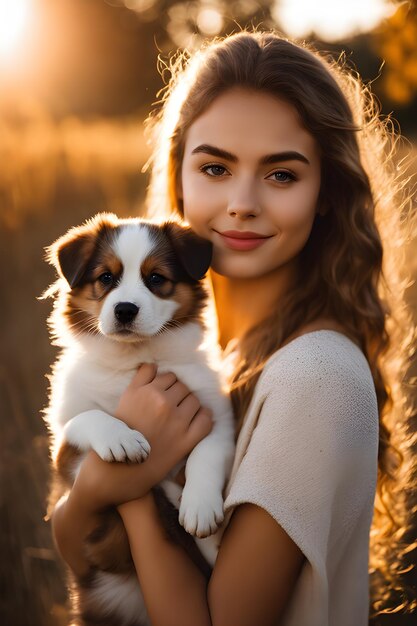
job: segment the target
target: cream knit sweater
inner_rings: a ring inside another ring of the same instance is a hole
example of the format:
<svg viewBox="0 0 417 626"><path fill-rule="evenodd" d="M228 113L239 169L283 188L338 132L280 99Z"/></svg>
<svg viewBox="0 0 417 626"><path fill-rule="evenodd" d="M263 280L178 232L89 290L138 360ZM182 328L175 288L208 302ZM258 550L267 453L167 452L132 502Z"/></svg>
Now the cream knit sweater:
<svg viewBox="0 0 417 626"><path fill-rule="evenodd" d="M270 357L257 384L238 439L235 459L230 479L226 489L226 524L235 506L244 503L253 503L263 508L278 522L304 553L306 560L284 617L279 626L365 626L368 622L368 559L369 537L377 475L378 415L375 389L369 366L360 348L344 335L335 331L322 330L308 333L293 340Z"/></svg>

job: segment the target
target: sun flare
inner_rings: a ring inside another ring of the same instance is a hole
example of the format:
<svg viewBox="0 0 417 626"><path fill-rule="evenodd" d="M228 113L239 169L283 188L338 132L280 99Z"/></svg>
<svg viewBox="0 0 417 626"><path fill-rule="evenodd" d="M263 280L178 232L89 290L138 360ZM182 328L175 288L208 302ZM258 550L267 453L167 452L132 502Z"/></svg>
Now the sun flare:
<svg viewBox="0 0 417 626"><path fill-rule="evenodd" d="M0 0L0 59L11 56L15 51L17 47L21 42L29 20L31 0Z"/></svg>
<svg viewBox="0 0 417 626"><path fill-rule="evenodd" d="M373 29L384 19L390 16L396 8L395 4L390 0L367 0L364 4L364 0L351 0L347 3L337 0L279 0L274 7L274 16L277 21L290 36L298 38L304 37L314 33L326 41L335 41L364 32L368 32Z"/></svg>

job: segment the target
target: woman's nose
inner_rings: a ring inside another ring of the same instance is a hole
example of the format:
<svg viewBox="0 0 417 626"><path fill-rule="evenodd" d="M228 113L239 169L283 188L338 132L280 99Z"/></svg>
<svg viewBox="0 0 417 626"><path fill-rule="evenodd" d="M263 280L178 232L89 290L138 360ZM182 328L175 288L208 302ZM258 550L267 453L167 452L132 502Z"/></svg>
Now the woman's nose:
<svg viewBox="0 0 417 626"><path fill-rule="evenodd" d="M233 196L229 200L227 211L230 216L244 219L255 217L260 214L260 209L258 199L253 185L241 183Z"/></svg>

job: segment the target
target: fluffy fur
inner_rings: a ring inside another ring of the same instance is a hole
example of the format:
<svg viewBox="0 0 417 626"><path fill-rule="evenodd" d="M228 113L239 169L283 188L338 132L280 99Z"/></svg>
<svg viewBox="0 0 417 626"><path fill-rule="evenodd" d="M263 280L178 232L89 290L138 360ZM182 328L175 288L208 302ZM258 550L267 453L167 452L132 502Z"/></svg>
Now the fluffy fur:
<svg viewBox="0 0 417 626"><path fill-rule="evenodd" d="M168 477L155 492L161 513L172 540L182 542L196 563L204 570L207 560L212 566L217 552L216 538L212 536L223 519L222 491L231 465L234 449L234 430L231 408L208 353L202 346L205 335L201 316L206 296L201 281L211 261L211 246L188 229L172 222L156 225L140 219L119 220L113 214L100 214L82 226L72 229L49 248L48 257L61 276L47 293L57 295L50 323L55 341L64 348L52 373L50 404L46 411L46 418L51 434L51 450L57 478L51 499L51 506L66 492L73 482L85 453L93 448L105 461L145 462L151 448L144 436L113 416L120 397L142 362L155 362L159 372L171 371L197 395L203 405L213 409L214 425L210 434L193 449L186 461L186 482L183 490ZM75 605L82 623L119 624L123 626L142 626L149 623L135 572L122 522L115 511L110 511L86 543L86 552L92 566L88 580L74 582ZM189 534L195 535L204 559Z"/></svg>

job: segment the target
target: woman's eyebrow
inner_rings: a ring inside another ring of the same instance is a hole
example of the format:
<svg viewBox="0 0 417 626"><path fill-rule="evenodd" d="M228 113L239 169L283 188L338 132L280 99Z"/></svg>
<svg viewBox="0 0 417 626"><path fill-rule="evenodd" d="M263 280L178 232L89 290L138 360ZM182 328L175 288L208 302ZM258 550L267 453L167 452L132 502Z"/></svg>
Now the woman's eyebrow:
<svg viewBox="0 0 417 626"><path fill-rule="evenodd" d="M285 151L278 153L267 155L260 160L261 165L278 163L284 161L297 160L305 163L309 165L310 163L308 159L302 154L296 151ZM208 144L201 144L192 150L191 154L204 153L224 159L234 163L238 162L238 157L230 152Z"/></svg>

